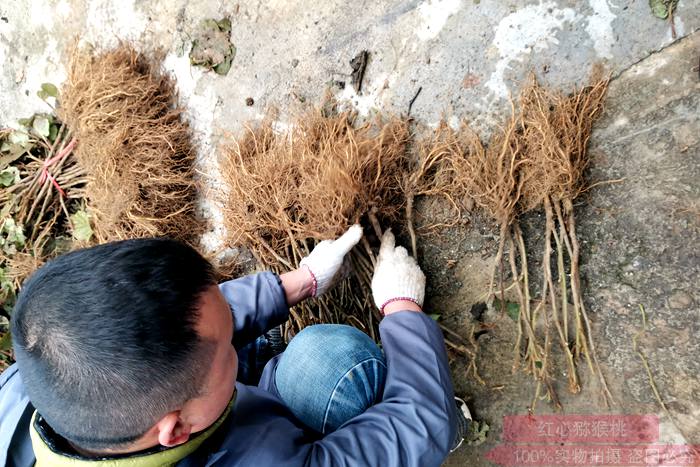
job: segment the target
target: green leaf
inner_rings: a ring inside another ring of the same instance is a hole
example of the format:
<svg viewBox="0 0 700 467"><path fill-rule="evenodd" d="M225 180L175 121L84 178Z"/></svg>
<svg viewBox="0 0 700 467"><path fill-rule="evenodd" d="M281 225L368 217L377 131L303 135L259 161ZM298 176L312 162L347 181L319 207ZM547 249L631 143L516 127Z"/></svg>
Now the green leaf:
<svg viewBox="0 0 700 467"><path fill-rule="evenodd" d="M49 140L53 143L56 139L58 132L58 125L56 124L51 124L49 132Z"/></svg>
<svg viewBox="0 0 700 467"><path fill-rule="evenodd" d="M235 52L232 52L232 54L226 56L223 62L218 64L213 68L216 73L223 76L227 75L231 67L233 58Z"/></svg>
<svg viewBox="0 0 700 467"><path fill-rule="evenodd" d="M189 53L190 64L194 66L202 66L208 70L212 70L220 75L227 75L230 71L236 50L230 40L231 22L227 17L220 20L206 19L202 21L200 29L192 42L192 46Z"/></svg>
<svg viewBox="0 0 700 467"><path fill-rule="evenodd" d="M465 438L467 445L472 446L478 446L482 444L486 441L487 437L490 427L486 422L482 422L474 420L472 420L469 425L469 429L467 434Z"/></svg>
<svg viewBox="0 0 700 467"><path fill-rule="evenodd" d="M33 130L39 135L47 138L50 134L50 123L48 118L44 116L36 116L33 121L32 126Z"/></svg>
<svg viewBox="0 0 700 467"><path fill-rule="evenodd" d="M519 318L520 310L519 304L512 302L505 301L505 310L508 315L513 321L517 322ZM497 298L494 298L493 305L496 310L500 310L503 308L501 300Z"/></svg>
<svg viewBox="0 0 700 467"><path fill-rule="evenodd" d="M663 0L650 0L650 5L653 15L661 19L666 19L668 16L668 9Z"/></svg>
<svg viewBox="0 0 700 467"><path fill-rule="evenodd" d="M206 19L202 21L202 28L205 30L216 31L220 30L219 25L217 21L213 19Z"/></svg>
<svg viewBox="0 0 700 467"><path fill-rule="evenodd" d="M672 10L674 12L678 3L678 0L649 0L649 4L652 12L655 16L661 19L667 19Z"/></svg>
<svg viewBox="0 0 700 467"><path fill-rule="evenodd" d="M30 135L23 129L18 129L12 131L7 137L2 146L1 151L10 153L15 159L19 157L34 146L34 142L30 139Z"/></svg>
<svg viewBox="0 0 700 467"><path fill-rule="evenodd" d="M543 365L544 364L540 361L539 360L535 361L535 366L539 369L541 369Z"/></svg>
<svg viewBox="0 0 700 467"><path fill-rule="evenodd" d="M429 314L428 316L435 321L439 321L441 317L441 314Z"/></svg>
<svg viewBox="0 0 700 467"><path fill-rule="evenodd" d="M511 319L516 322L517 322L519 318L520 310L519 306L517 303L509 302L506 305L506 312Z"/></svg>
<svg viewBox="0 0 700 467"><path fill-rule="evenodd" d="M30 127L32 123L33 117L28 117L30 118L24 118L18 119L18 123L24 127L28 128L29 127Z"/></svg>
<svg viewBox="0 0 700 467"><path fill-rule="evenodd" d="M7 139L10 144L20 145L25 146L29 145L29 135L27 132L19 130L13 130L9 135Z"/></svg>
<svg viewBox="0 0 700 467"><path fill-rule="evenodd" d="M71 220L73 238L79 241L89 241L93 234L93 231L91 227L90 222L89 215L84 210L80 210L70 216Z"/></svg>
<svg viewBox="0 0 700 467"><path fill-rule="evenodd" d="M2 309L9 314L11 311L15 301L16 297L13 281L14 280L10 279L6 273L5 269L0 268L0 303L2 303Z"/></svg>
<svg viewBox="0 0 700 467"><path fill-rule="evenodd" d="M59 236L48 239L44 247L45 256L50 257L57 256L71 251L74 247L75 240L73 238L71 233L70 237L66 236Z"/></svg>
<svg viewBox="0 0 700 467"><path fill-rule="evenodd" d="M41 86L41 90L48 96L56 98L58 97L58 90L56 86L54 84L50 83L43 83Z"/></svg>
<svg viewBox="0 0 700 467"><path fill-rule="evenodd" d="M23 228L21 224L16 224L13 218L6 218L3 223L0 229L0 244L5 252L6 253L11 255L16 253L17 249L24 247L26 239L23 232Z"/></svg>
<svg viewBox="0 0 700 467"><path fill-rule="evenodd" d="M4 268L0 268L0 298L4 298L7 292L13 291L13 284L12 280L8 278L7 274Z"/></svg>
<svg viewBox="0 0 700 467"><path fill-rule="evenodd" d="M231 31L231 23L230 18L223 18L217 22L217 25L220 30L227 33Z"/></svg>
<svg viewBox="0 0 700 467"><path fill-rule="evenodd" d="M0 185L5 186L3 187L8 187L20 181L20 173L17 167L10 166L0 171Z"/></svg>
<svg viewBox="0 0 700 467"><path fill-rule="evenodd" d="M9 351L12 347L12 341L10 332L9 331L5 333L0 338L0 350L5 351Z"/></svg>

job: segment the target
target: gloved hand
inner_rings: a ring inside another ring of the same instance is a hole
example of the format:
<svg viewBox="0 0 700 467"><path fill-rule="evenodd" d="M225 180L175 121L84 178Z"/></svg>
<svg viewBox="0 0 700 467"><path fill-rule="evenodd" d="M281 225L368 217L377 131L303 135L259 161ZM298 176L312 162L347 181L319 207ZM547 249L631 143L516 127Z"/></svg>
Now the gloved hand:
<svg viewBox="0 0 700 467"><path fill-rule="evenodd" d="M399 300L411 301L422 307L424 298L426 278L424 274L413 257L409 256L407 251L403 246L395 247L395 238L391 230L386 230L382 238L380 249L372 281L372 292L375 303L382 313L386 304Z"/></svg>
<svg viewBox="0 0 700 467"><path fill-rule="evenodd" d="M328 290L333 283L333 279L336 275L341 267L345 256L360 240L363 234L362 228L358 223L349 228L342 236L335 240L326 240L319 243L308 256L302 259L300 263L300 267L306 267L310 272L314 280L314 289L311 296L319 296Z"/></svg>

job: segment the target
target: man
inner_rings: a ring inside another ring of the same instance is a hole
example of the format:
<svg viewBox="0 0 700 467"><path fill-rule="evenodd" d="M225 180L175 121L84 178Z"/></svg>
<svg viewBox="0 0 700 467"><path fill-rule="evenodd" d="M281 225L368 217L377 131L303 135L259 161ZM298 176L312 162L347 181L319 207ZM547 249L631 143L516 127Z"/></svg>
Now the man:
<svg viewBox="0 0 700 467"><path fill-rule="evenodd" d="M372 283L373 299L385 317L380 325L382 349L356 328L338 325L311 326L294 337L285 351L268 362L257 386L243 384L255 379L249 366L237 375L239 352L249 356L257 338L287 320L290 306L325 292L331 286L347 254L363 235L360 226L353 226L338 240L321 242L296 270L278 276L267 271L217 285L211 265L191 248L170 240L143 239L117 242L69 253L46 264L26 282L11 317L16 362L0 378L0 461L7 466L144 466L322 465L439 466L455 443L458 418L442 336L434 321L421 312L425 283L424 274L403 247L396 247L390 230L383 237Z"/></svg>

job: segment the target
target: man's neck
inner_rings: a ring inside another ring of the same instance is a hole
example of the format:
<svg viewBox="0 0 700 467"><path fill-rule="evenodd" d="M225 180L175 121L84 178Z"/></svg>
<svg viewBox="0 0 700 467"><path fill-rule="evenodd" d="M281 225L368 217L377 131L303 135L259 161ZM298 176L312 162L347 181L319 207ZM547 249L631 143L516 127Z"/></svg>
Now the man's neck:
<svg viewBox="0 0 700 467"><path fill-rule="evenodd" d="M117 455L122 454L128 454L144 450L155 446L155 445L144 448L135 448L131 446L119 449L112 449L99 451L95 451L89 450L82 448L74 443L68 441L68 443L75 452L86 458L99 458Z"/></svg>

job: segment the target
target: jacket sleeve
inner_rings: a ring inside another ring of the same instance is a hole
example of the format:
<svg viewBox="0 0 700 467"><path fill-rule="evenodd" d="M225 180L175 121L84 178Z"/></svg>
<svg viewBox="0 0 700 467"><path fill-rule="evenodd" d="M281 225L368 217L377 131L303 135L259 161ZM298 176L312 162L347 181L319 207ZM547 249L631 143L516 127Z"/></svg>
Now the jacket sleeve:
<svg viewBox="0 0 700 467"><path fill-rule="evenodd" d="M234 346L239 349L251 342L268 330L287 321L289 311L284 292L277 276L270 272L262 272L225 282L219 285L220 290L231 308L234 320Z"/></svg>
<svg viewBox="0 0 700 467"><path fill-rule="evenodd" d="M436 323L425 314L407 311L392 314L384 319L380 325L380 335L387 362L387 373L383 400L314 444L306 461L309 466L331 465L336 466L379 465L384 467L397 466L439 466L446 458L456 434L457 416L448 362L443 337Z"/></svg>
<svg viewBox="0 0 700 467"><path fill-rule="evenodd" d="M29 400L25 390L16 363L3 372L0 376L0 465L11 467L28 467L34 465L35 460L29 435L29 425L34 409Z"/></svg>

